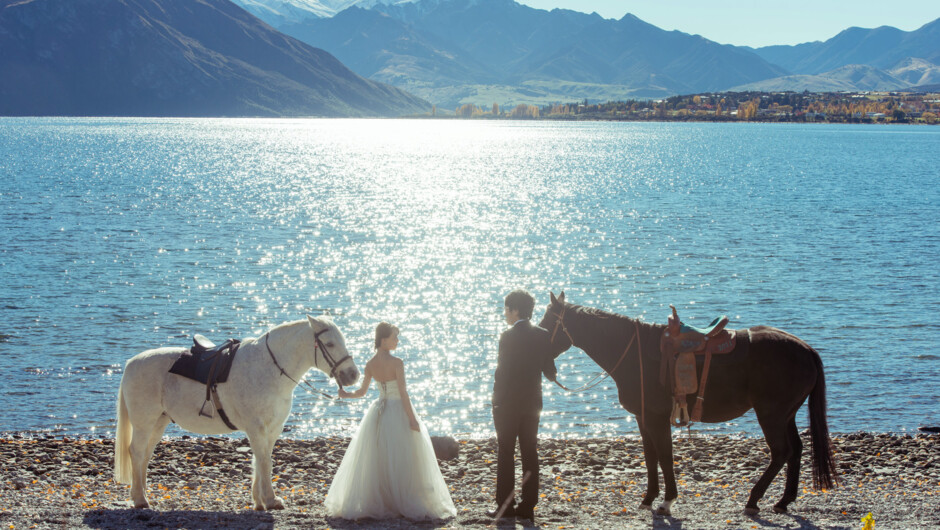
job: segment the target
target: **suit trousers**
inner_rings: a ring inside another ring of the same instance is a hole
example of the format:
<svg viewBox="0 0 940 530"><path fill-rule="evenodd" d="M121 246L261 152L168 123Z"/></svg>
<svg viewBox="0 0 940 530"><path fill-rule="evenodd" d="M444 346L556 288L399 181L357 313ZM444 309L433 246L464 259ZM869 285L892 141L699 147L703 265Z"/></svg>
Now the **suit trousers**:
<svg viewBox="0 0 940 530"><path fill-rule="evenodd" d="M516 410L512 407L495 405L493 409L494 422L497 435L497 473L496 502L499 507L508 499L512 499L508 505L511 509L515 504L514 490L515 466L514 462L516 441L519 440L523 476L522 497L517 509L524 510L532 510L538 501L539 470L539 462L537 450L537 436L540 418L540 410Z"/></svg>

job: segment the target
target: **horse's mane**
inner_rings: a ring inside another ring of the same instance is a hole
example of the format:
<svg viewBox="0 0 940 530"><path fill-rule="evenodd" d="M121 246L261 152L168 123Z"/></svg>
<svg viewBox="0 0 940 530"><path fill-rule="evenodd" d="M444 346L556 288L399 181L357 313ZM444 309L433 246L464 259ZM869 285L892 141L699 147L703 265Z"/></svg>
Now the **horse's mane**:
<svg viewBox="0 0 940 530"><path fill-rule="evenodd" d="M609 311L595 308L571 304L568 309L577 316L586 317L580 319L582 325L590 334L592 343L596 346L618 349L623 347L623 341L632 336L635 323L639 323L641 329L652 331L654 336L658 336L654 331L658 326L657 324L645 323L637 319ZM645 341L651 340L649 333L644 333ZM653 347L647 344L646 348Z"/></svg>
<svg viewBox="0 0 940 530"><path fill-rule="evenodd" d="M569 308L577 314L592 317L596 320L598 324L604 323L605 328L610 327L620 329L626 325L632 325L636 319L624 315L601 309L590 307L577 305L573 305Z"/></svg>
<svg viewBox="0 0 940 530"><path fill-rule="evenodd" d="M604 336L613 339L622 335L622 331L633 325L634 319L623 315L601 309L577 305L570 305L569 310L580 316L590 317L581 320L584 324L588 324L592 329L592 333L596 336Z"/></svg>
<svg viewBox="0 0 940 530"><path fill-rule="evenodd" d="M612 319L622 321L627 321L631 322L634 321L630 317L601 309L577 305L572 305L571 309L578 313L598 317L605 319Z"/></svg>

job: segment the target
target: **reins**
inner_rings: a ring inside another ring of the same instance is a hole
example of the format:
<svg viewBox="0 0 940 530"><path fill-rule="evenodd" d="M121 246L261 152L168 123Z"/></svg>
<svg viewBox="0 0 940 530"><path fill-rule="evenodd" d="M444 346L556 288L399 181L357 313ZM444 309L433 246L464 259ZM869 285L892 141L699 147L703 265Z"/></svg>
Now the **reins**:
<svg viewBox="0 0 940 530"><path fill-rule="evenodd" d="M307 387L306 391L309 393L317 393L331 400L336 400L337 398L329 394L314 387L304 379L298 381L288 374L278 362L268 343L268 335L266 332L265 337L265 346L272 360L282 375L286 377L297 385L303 385ZM342 359L337 363L332 363L332 359L324 347L324 357L325 357L331 366L331 376L337 367L351 356L347 356ZM317 354L317 349L321 347L319 338L319 334L324 332L316 333L315 358Z"/></svg>
<svg viewBox="0 0 940 530"><path fill-rule="evenodd" d="M608 371L606 369L592 378L588 383L577 389L570 389L560 382L559 383L557 375L554 382L563 389L569 392L575 393L584 391L595 387L612 374L618 368L629 352L634 342L637 343L640 377L640 394L641 400L640 423L641 428L645 428L645 392L643 380L642 342L639 338L640 330L638 321L634 320L635 328L635 332L618 360L612 369ZM559 327L564 331L572 345L576 347L575 343L563 321L567 307L563 306L561 313L554 313L556 317L556 321L551 340L553 342Z"/></svg>

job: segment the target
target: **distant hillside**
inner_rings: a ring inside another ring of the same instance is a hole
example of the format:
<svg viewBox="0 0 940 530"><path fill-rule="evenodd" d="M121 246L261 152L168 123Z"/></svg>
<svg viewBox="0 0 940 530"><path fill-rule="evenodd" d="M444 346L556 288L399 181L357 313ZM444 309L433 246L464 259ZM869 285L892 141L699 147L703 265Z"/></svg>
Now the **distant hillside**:
<svg viewBox="0 0 940 530"><path fill-rule="evenodd" d="M401 86L441 105L450 106L463 102L512 104L517 102L540 103L584 97L621 98L625 96L660 97L672 94L722 89L787 74L785 70L771 64L750 51L738 47L721 45L703 38L676 31L667 32L628 14L619 21L562 9L547 11L524 6L512 0L421 0L416 2L379 4L368 10L355 7L328 18L283 25L280 30L312 45L326 49L363 76Z"/></svg>
<svg viewBox="0 0 940 530"><path fill-rule="evenodd" d="M898 91L918 87L922 88L940 82L940 66L918 58L906 58L887 71L865 65L847 65L828 72L812 75L793 75L780 77L734 87L731 91L759 91L778 92L783 91L804 92L832 92L841 91L854 92L877 91Z"/></svg>
<svg viewBox="0 0 940 530"><path fill-rule="evenodd" d="M405 91L357 76L328 53L285 36L227 0L157 1L153 0L0 0L0 115L247 116L393 116L427 111L430 105Z"/></svg>
<svg viewBox="0 0 940 530"><path fill-rule="evenodd" d="M915 92L936 93L940 93L940 83L937 84L921 85L904 90L903 92Z"/></svg>
<svg viewBox="0 0 940 530"><path fill-rule="evenodd" d="M282 26L283 31L305 42L331 45L340 60L356 72L373 79L402 86L418 83L443 84L483 83L496 82L496 76L467 52L447 40L432 33L423 32L411 25L378 10L370 10L352 7L329 19L312 20L302 24ZM355 28L353 35L350 28Z"/></svg>
<svg viewBox="0 0 940 530"><path fill-rule="evenodd" d="M940 83L940 66L920 58L906 58L888 70L891 75L908 83L913 86L919 86L936 84Z"/></svg>
<svg viewBox="0 0 940 530"><path fill-rule="evenodd" d="M794 46L771 46L754 49L754 52L766 60L796 74L818 74L851 64L864 64L883 69L889 69L906 58L913 57L924 59L934 64L940 64L940 18L914 31L908 32L885 26L873 29L853 28L846 29L834 37L824 42L805 43Z"/></svg>
<svg viewBox="0 0 940 530"><path fill-rule="evenodd" d="M734 87L731 91L754 91L777 92L787 91L798 92L836 92L845 91L850 92L863 91L892 91L908 88L911 84L884 71L867 65L847 65L829 72L822 73L817 75L797 75L785 76Z"/></svg>
<svg viewBox="0 0 940 530"><path fill-rule="evenodd" d="M661 88L673 93L684 93L721 90L744 82L778 76L786 72L750 53L731 46L724 46L700 37L675 31L667 32L629 14L618 21L604 20L585 25L580 31L567 35L552 30L554 47L535 47L516 63L517 73L511 75L517 79L552 79L624 85L640 88Z"/></svg>

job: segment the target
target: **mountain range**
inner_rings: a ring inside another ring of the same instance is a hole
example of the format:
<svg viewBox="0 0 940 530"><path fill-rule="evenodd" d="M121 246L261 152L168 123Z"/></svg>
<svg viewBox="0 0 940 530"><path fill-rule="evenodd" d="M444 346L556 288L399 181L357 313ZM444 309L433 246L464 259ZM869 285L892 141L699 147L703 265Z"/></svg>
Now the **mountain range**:
<svg viewBox="0 0 940 530"><path fill-rule="evenodd" d="M940 18L914 31L908 32L886 26L870 29L852 27L823 42L818 41L791 46L770 46L754 49L755 53L768 61L778 65L794 74L818 74L851 64L862 64L885 70L897 66L899 62L911 58L919 58L935 65L940 63Z"/></svg>
<svg viewBox="0 0 940 530"><path fill-rule="evenodd" d="M910 33L889 27L871 29L849 28L828 41L759 48L724 45L696 35L660 29L629 14L618 20L564 9L540 10L509 0L235 0L51 0L0 0L0 115L261 116L397 116L429 112L432 103L448 110L465 103L506 105L658 98L672 95L733 90L896 90L940 84L940 18Z"/></svg>
<svg viewBox="0 0 940 530"><path fill-rule="evenodd" d="M426 0L390 5L378 4L369 9L353 6L332 17L281 26L280 30L315 46L326 48L357 72L370 78L399 86L444 107L488 97L501 104L536 103L584 98L615 99L626 97L655 97L705 90L716 90L787 74L785 70L768 63L753 52L679 32L666 32L631 15L618 20L604 19L598 15L558 9L549 12L524 6L510 0Z"/></svg>
<svg viewBox="0 0 940 530"><path fill-rule="evenodd" d="M940 18L911 33L888 27L871 29L851 28L824 42L756 48L725 45L678 31L665 31L628 14L618 20L563 9L539 10L508 0L234 0L243 4L298 5L301 1L308 7L286 21L284 16L262 18L289 35L329 51L362 76L399 86L446 108L463 103L542 103L588 99L656 98L677 94L738 89L811 90L893 90L940 82Z"/></svg>
<svg viewBox="0 0 940 530"><path fill-rule="evenodd" d="M400 89L356 75L329 53L284 35L227 0L0 0L0 115L209 116L392 116L427 112L430 104Z"/></svg>

